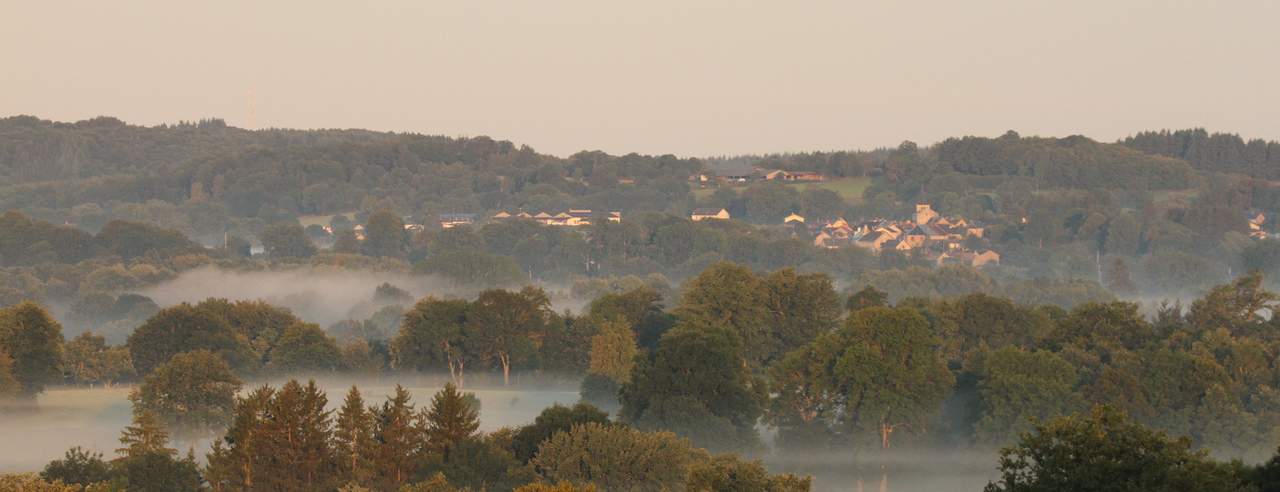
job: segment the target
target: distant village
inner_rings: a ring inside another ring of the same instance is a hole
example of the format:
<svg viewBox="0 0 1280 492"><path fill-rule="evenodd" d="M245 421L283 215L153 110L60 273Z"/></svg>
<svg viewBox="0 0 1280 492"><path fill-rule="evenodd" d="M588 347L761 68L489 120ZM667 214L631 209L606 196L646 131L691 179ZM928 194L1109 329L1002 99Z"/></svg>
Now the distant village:
<svg viewBox="0 0 1280 492"><path fill-rule="evenodd" d="M820 247L835 248L852 245L875 251L896 250L905 252L920 249L930 261L940 266L947 264L964 264L972 266L999 264L1000 256L992 250L969 250L962 245L966 236L983 237L987 226L980 222L940 216L927 204L919 204L911 220L901 221L878 219L852 223L842 219L826 222L809 222L802 216L792 214L784 219L784 225L794 227L804 227L814 235L813 244ZM691 213L691 220L731 219L728 210L700 208ZM931 245L942 244L942 252L935 252Z"/></svg>
<svg viewBox="0 0 1280 492"><path fill-rule="evenodd" d="M831 221L809 220L797 214L792 214L783 219L783 225L793 229L793 235L811 237L814 245L827 248L836 248L853 245L877 252L892 250L920 254L936 265L959 264L979 266L1000 263L1000 255L990 250L970 250L963 245L966 237L984 237L987 226L981 222L941 216L928 204L919 204L910 220L877 219L851 223L842 218ZM560 213L498 213L487 219L499 222L515 219L533 220L547 226L577 227L599 220L620 221L622 212L571 209ZM794 172L759 168L737 169L712 169L689 178L694 181L742 181L768 179L787 181L827 181L827 176L813 172ZM440 227L447 228L463 225L475 225L479 220L478 214L440 214ZM732 220L728 210L721 208L697 208L690 215L691 220ZM422 225L406 224L405 228L416 231L423 229ZM358 235L364 232L357 227Z"/></svg>
<svg viewBox="0 0 1280 492"><path fill-rule="evenodd" d="M838 248L851 245L877 252L893 250L921 255L935 265L960 264L975 266L1000 263L1000 254L990 250L972 250L964 246L965 237L984 237L987 227L983 222L941 216L928 204L918 204L910 220L875 219L852 223L842 218L831 221L809 220L795 213L783 218L783 225L792 229L793 236L811 237L815 247ZM621 212L572 209L554 214L543 212L536 214L503 212L493 215L489 220L499 222L515 219L533 220L547 226L579 227L600 220L621 221ZM689 179L697 181L717 180L736 181L771 179L790 181L825 181L828 177L814 172L793 172L756 168L752 169L710 169ZM478 214L439 214L440 227L447 228L463 225L472 226L479 222ZM697 208L690 215L691 220L731 220L730 212L723 208ZM1257 214L1246 218L1256 230L1273 217ZM405 229L415 232L423 230L425 226L411 222L407 216ZM354 230L358 238L363 238L363 226L357 225Z"/></svg>

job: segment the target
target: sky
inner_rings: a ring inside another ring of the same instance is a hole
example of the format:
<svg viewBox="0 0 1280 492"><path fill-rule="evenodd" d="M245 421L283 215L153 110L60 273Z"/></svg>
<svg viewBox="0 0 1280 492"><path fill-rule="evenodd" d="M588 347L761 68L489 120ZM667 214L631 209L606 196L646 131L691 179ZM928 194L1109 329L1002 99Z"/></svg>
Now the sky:
<svg viewBox="0 0 1280 492"><path fill-rule="evenodd" d="M1062 136L1078 134L1109 142L1143 130L1198 128L1280 141L1280 2L1126 1L966 1L962 2L566 1L162 2L0 1L0 117L24 114L70 122L107 114L140 126L221 117L231 126L247 127L250 89L258 128L354 128L453 136L486 135L564 157L580 150L704 157L761 153L870 149L910 140L925 145L958 135L998 136L1011 128L1023 135Z"/></svg>

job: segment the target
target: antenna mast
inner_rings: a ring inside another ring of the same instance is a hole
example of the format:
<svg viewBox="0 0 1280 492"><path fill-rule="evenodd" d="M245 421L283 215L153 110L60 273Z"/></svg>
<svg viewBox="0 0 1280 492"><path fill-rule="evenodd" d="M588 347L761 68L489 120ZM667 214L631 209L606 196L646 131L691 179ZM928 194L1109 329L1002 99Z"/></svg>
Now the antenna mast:
<svg viewBox="0 0 1280 492"><path fill-rule="evenodd" d="M248 91L248 97L249 101L248 110L248 130L252 131L256 131L256 122L254 104L254 96L253 89L251 86Z"/></svg>

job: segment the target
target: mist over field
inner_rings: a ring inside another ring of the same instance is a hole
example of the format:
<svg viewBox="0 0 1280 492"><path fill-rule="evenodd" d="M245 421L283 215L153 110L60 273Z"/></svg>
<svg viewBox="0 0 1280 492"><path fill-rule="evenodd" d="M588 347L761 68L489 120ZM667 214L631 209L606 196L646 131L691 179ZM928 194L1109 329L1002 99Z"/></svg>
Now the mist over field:
<svg viewBox="0 0 1280 492"><path fill-rule="evenodd" d="M120 445L121 430L130 423L130 403L127 399L132 387L84 389L55 388L39 397L39 412L6 414L0 418L0 473L14 473L42 469L49 461L62 458L67 449L77 446L111 459ZM773 472L789 471L815 475L814 491L856 491L859 476L863 479L863 490L878 490L881 480L887 477L890 492L925 492L941 490L978 491L994 476L996 456L993 451L930 450L914 447L904 451L817 453L761 456ZM474 376L481 384L463 387L462 391L474 393L481 404L479 430L485 432L528 424L545 408L556 404L571 405L579 400L576 382L558 383L532 380L504 388L499 378L479 374ZM329 409L336 412L351 385L358 386L367 404L379 404L393 393L395 384L400 383L410 392L417 409L429 404L431 397L449 380L447 375L419 375L368 379L321 375L315 380L327 394ZM198 461L203 463L212 441L201 440L194 443L171 443L183 455L193 446ZM278 388L285 380L249 381L241 395L265 383ZM765 432L766 443L772 439L771 433Z"/></svg>
<svg viewBox="0 0 1280 492"><path fill-rule="evenodd" d="M39 411L0 414L0 473L21 472L41 469L51 460L60 459L69 448L78 445L89 451L103 453L105 459L114 458L122 428L130 424L131 407L128 397L131 387L81 389L54 388L39 397ZM545 408L556 404L571 405L579 400L576 384L534 383L503 388L499 377L497 383L463 387L463 391L475 393L481 403L480 430L485 432L528 424ZM336 411L352 385L358 386L367 404L380 404L400 384L411 393L415 405L419 408L429 405L431 398L448 379L448 375L427 375L388 377L369 379L316 375L317 384L327 393L329 409ZM241 395L264 384L278 388L285 380L248 381ZM196 457L202 462L209 449L210 441L195 442ZM174 443L184 454L191 443Z"/></svg>
<svg viewBox="0 0 1280 492"><path fill-rule="evenodd" d="M470 293L432 276L352 270L337 268L301 268L277 271L266 270L246 272L204 267L179 274L176 278L148 288L139 289L136 293L149 297L162 308L184 302L195 304L211 297L232 300L263 300L275 306L287 308L304 321L318 323L323 327L344 319L359 319L369 317L379 306L372 299L376 287L386 282L405 290L416 300L428 296L447 298ZM553 296L553 308L558 311L568 309L576 312L582 308L584 301L569 298L561 293L568 290L566 286L544 285L544 289ZM407 309L414 305L411 301L401 305Z"/></svg>
<svg viewBox="0 0 1280 492"><path fill-rule="evenodd" d="M233 300L264 300L273 305L289 308L293 313L306 321L320 323L323 327L342 319L367 317L370 313L352 312L361 301L369 302L378 284L389 283L406 290L416 299L430 295L441 296L448 292L443 284L429 277L339 269L305 268L281 271L236 272L207 267L186 272L171 280L137 292L153 299L159 306L164 307L184 302L197 303L211 297Z"/></svg>

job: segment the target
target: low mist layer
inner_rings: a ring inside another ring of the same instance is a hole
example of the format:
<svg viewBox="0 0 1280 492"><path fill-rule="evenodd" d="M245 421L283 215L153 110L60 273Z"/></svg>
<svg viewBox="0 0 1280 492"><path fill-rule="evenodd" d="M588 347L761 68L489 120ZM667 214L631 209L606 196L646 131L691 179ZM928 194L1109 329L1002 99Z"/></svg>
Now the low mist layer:
<svg viewBox="0 0 1280 492"><path fill-rule="evenodd" d="M225 298L232 300L264 300L273 305L289 308L293 313L306 321L327 325L342 319L368 316L353 310L360 301L370 299L376 287L386 281L406 290L416 298L432 295L443 296L449 291L441 283L429 277L334 269L302 269L283 271L237 272L207 267L187 272L162 284L138 291L163 307L185 302L195 303L210 297Z"/></svg>

